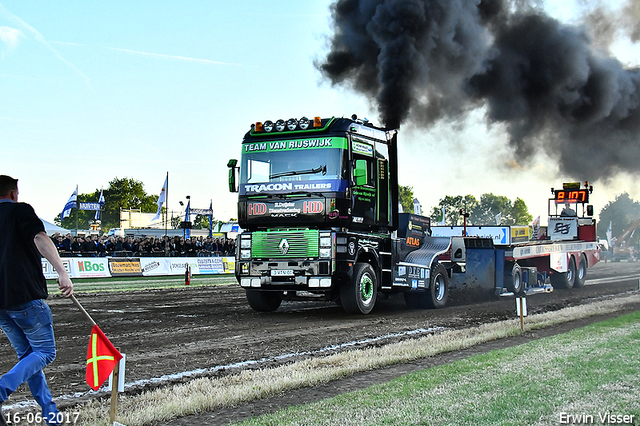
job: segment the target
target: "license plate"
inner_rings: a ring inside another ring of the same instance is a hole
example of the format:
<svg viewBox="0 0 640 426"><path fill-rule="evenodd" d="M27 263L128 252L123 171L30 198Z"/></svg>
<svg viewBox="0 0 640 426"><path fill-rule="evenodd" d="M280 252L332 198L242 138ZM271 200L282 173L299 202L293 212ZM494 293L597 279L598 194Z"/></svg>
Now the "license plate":
<svg viewBox="0 0 640 426"><path fill-rule="evenodd" d="M271 276L294 276L294 274L293 270L271 270Z"/></svg>

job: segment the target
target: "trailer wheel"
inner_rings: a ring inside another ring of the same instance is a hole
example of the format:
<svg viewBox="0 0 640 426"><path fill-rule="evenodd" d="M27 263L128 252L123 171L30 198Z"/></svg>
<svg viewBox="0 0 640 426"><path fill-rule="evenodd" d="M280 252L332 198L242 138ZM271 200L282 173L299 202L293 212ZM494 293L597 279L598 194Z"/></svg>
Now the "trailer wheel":
<svg viewBox="0 0 640 426"><path fill-rule="evenodd" d="M572 256L569 260L569 263L567 272L561 273L555 273L551 275L551 283L553 287L563 289L570 289L573 287L576 280L576 267L575 260Z"/></svg>
<svg viewBox="0 0 640 426"><path fill-rule="evenodd" d="M340 296L342 307L347 313L358 314L367 314L371 312L375 304L377 296L377 279L376 274L372 266L367 263L357 263L354 268L354 273L351 280L343 282L340 287Z"/></svg>
<svg viewBox="0 0 640 426"><path fill-rule="evenodd" d="M445 306L447 302L449 293L448 281L448 277L446 269L442 264L437 263L432 267L430 277L430 286L427 293L426 303L428 308L441 308Z"/></svg>
<svg viewBox="0 0 640 426"><path fill-rule="evenodd" d="M586 256L583 253L580 257L580 262L578 266L577 265L577 270L574 285L575 288L580 288L584 287L586 279L588 265Z"/></svg>
<svg viewBox="0 0 640 426"><path fill-rule="evenodd" d="M520 266L515 262L510 272L505 273L505 281L508 290L512 291L514 294L519 295L524 293L525 287L522 278L522 272Z"/></svg>
<svg viewBox="0 0 640 426"><path fill-rule="evenodd" d="M277 291L265 291L250 289L245 289L247 300L251 308L259 312L272 312L278 309L282 301L282 293Z"/></svg>

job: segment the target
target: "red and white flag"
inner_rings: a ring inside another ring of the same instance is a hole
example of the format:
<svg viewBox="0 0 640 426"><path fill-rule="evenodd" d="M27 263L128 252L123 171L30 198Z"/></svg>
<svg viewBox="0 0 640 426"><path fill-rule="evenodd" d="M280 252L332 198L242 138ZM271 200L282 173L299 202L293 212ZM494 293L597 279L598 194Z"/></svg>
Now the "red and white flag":
<svg viewBox="0 0 640 426"><path fill-rule="evenodd" d="M103 383L107 380L115 367L122 357L120 353L108 339L97 325L93 325L87 355L86 376L86 380L89 386L94 390L98 390Z"/></svg>

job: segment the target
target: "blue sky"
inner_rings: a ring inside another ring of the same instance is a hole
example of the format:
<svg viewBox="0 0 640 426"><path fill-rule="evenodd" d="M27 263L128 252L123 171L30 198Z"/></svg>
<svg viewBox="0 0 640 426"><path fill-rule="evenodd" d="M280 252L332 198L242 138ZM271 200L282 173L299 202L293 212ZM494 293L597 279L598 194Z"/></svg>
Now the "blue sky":
<svg viewBox="0 0 640 426"><path fill-rule="evenodd" d="M223 220L236 216L235 195L228 193L226 162L239 156L241 139L252 122L293 117L360 115L376 121L377 115L366 99L347 90L329 86L312 64L326 52L326 40L330 32L330 0L304 2L285 0L266 2L246 1L74 1L52 2L46 1L0 0L0 145L3 151L1 172L20 179L20 200L31 203L42 218L53 221L77 185L82 194L104 187L115 177L129 177L143 182L148 193L158 195L167 171L169 175L169 209L179 210L178 202L190 194L193 207L206 208L213 199L215 218ZM545 215L549 188L562 183L544 157L524 167L510 168L502 129L483 125L481 110L454 127L441 123L429 129L402 128L400 135L400 184L413 186L416 195L428 212L443 196L471 193L477 197L486 192L525 199L533 216ZM597 211L618 192L627 191L635 198L640 199L632 178L623 176L607 188L596 188L593 199ZM622 39L616 51L625 63L640 63L638 47ZM548 10L571 21L573 8Z"/></svg>

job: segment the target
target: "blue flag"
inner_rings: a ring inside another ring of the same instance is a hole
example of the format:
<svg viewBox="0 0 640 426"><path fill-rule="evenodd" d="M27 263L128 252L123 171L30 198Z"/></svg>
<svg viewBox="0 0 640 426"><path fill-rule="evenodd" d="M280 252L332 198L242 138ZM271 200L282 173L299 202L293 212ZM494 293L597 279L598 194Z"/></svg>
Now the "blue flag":
<svg viewBox="0 0 640 426"><path fill-rule="evenodd" d="M103 191L101 190L100 196L98 202L100 206L100 209L102 209L105 203L105 200L103 195ZM96 220L100 219L101 210L97 210L94 219Z"/></svg>
<svg viewBox="0 0 640 426"><path fill-rule="evenodd" d="M77 207L77 202L78 188L77 185L75 190L65 205L62 212L61 216L61 220L69 216L73 208Z"/></svg>
<svg viewBox="0 0 640 426"><path fill-rule="evenodd" d="M185 212L185 222L189 222L190 220L190 201L189 199ZM191 229L185 229L185 239L187 238L191 238Z"/></svg>

